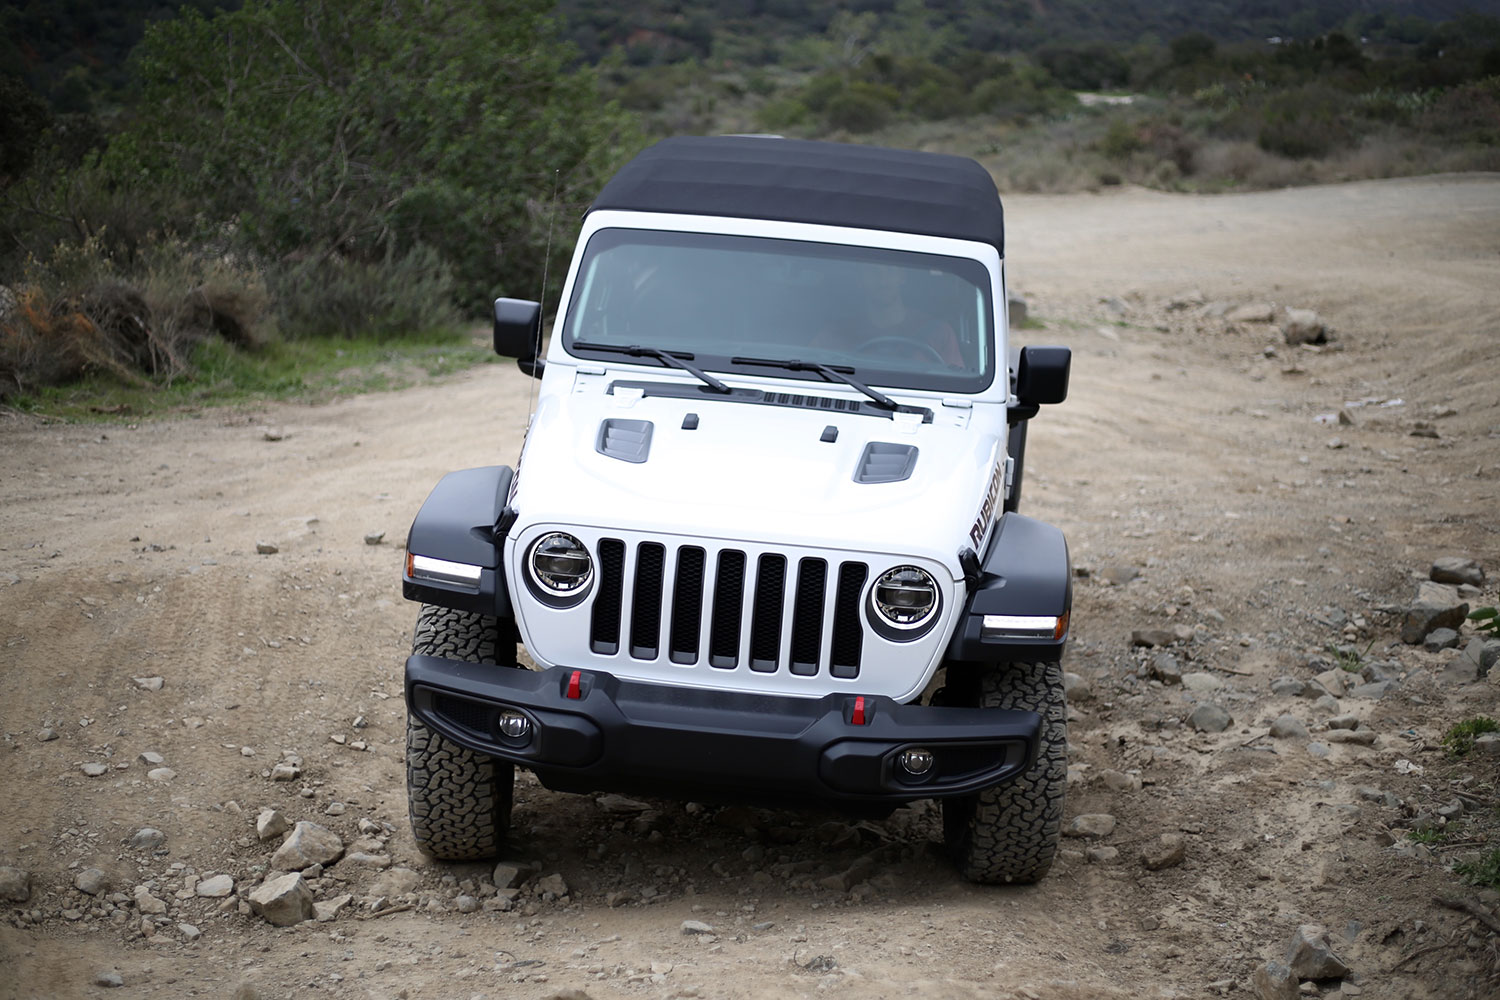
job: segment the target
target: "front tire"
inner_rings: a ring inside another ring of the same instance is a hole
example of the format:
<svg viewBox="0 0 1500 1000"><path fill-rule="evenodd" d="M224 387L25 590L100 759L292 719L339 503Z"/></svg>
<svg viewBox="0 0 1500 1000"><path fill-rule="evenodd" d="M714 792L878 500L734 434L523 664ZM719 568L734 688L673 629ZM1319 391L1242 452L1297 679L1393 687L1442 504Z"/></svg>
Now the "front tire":
<svg viewBox="0 0 1500 1000"><path fill-rule="evenodd" d="M407 785L411 826L418 848L440 860L463 861L492 858L501 851L509 826L513 799L514 767L511 763L470 751L429 729L408 715L406 747ZM502 657L502 631L495 617L423 604L412 642L412 654L444 657L478 663L514 665L514 656Z"/></svg>
<svg viewBox="0 0 1500 1000"><path fill-rule="evenodd" d="M944 837L949 854L965 879L983 884L1034 883L1044 876L1052 865L1057 851L1064 806L1067 768L1066 708L1060 663L1006 663L986 666L979 676L974 701L979 707L1036 711L1042 716L1039 746L1032 766L1011 782L982 791L977 795L943 800Z"/></svg>

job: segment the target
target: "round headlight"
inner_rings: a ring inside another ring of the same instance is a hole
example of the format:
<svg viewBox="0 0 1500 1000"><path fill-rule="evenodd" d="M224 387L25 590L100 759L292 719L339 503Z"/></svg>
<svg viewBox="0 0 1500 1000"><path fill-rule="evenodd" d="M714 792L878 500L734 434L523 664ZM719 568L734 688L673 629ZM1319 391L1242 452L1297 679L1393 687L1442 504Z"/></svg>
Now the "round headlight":
<svg viewBox="0 0 1500 1000"><path fill-rule="evenodd" d="M592 558L581 542L567 533L553 532L541 538L531 549L529 564L533 579L545 593L564 598L581 594L591 581L593 573Z"/></svg>
<svg viewBox="0 0 1500 1000"><path fill-rule="evenodd" d="M934 578L923 569L907 565L890 569L877 578L871 592L871 606L877 616L884 624L903 632L920 629L932 619L938 609L940 594Z"/></svg>

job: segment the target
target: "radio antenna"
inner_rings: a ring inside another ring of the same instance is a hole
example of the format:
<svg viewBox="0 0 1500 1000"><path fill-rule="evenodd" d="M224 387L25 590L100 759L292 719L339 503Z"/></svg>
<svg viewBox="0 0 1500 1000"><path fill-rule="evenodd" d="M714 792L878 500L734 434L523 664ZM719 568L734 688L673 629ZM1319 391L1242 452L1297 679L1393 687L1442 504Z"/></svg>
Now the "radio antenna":
<svg viewBox="0 0 1500 1000"><path fill-rule="evenodd" d="M548 209L548 225L543 264L543 272L539 302L542 313L538 320L533 347L533 365L541 361L540 355L542 340L542 321L545 315L550 258L554 226L556 217L560 171L554 168L554 180L552 193ZM522 450L524 451L525 437L535 413L539 391L540 375L533 375L525 428L523 430Z"/></svg>

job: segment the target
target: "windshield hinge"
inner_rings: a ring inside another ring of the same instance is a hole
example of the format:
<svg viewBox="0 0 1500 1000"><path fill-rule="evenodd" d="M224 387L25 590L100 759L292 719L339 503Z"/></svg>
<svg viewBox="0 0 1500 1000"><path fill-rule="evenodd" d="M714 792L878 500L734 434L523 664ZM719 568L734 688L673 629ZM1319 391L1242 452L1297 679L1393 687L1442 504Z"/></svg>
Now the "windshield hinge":
<svg viewBox="0 0 1500 1000"><path fill-rule="evenodd" d="M579 364L576 369L578 374L587 375L605 375L607 372L607 368L600 366Z"/></svg>
<svg viewBox="0 0 1500 1000"><path fill-rule="evenodd" d="M972 400L965 398L946 397L941 400L944 407L960 409L972 409Z"/></svg>
<svg viewBox="0 0 1500 1000"><path fill-rule="evenodd" d="M1015 461L1013 457L1007 457L1005 460L1004 475L1004 494L1007 498L1011 496L1012 491L1015 467Z"/></svg>

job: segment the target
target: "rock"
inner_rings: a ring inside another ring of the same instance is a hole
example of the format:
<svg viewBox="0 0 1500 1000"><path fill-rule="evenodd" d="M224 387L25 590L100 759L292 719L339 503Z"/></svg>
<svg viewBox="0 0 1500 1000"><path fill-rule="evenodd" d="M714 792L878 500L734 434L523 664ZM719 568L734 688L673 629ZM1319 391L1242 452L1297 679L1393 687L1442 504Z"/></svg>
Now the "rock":
<svg viewBox="0 0 1500 1000"><path fill-rule="evenodd" d="M1026 325L1028 317L1028 302L1019 292L1007 289L1007 298L1008 324L1011 328L1020 328Z"/></svg>
<svg viewBox="0 0 1500 1000"><path fill-rule="evenodd" d="M166 836L162 831L149 827L143 827L134 834L128 843L132 849L140 851L150 851L160 847L166 842Z"/></svg>
<svg viewBox="0 0 1500 1000"><path fill-rule="evenodd" d="M147 772L147 777L153 780L165 783L175 780L177 773L171 767L157 767Z"/></svg>
<svg viewBox="0 0 1500 1000"><path fill-rule="evenodd" d="M1310 735L1306 725L1294 715L1284 713L1272 722L1269 735L1279 739L1308 739Z"/></svg>
<svg viewBox="0 0 1500 1000"><path fill-rule="evenodd" d="M1092 691L1088 681L1076 673L1064 672L1063 677L1065 700L1070 703L1088 701L1092 696Z"/></svg>
<svg viewBox="0 0 1500 1000"><path fill-rule="evenodd" d="M1449 584L1466 584L1476 587L1482 587L1485 581L1485 574L1480 564L1473 559L1462 557L1442 557L1433 562L1428 577L1435 582Z"/></svg>
<svg viewBox="0 0 1500 1000"><path fill-rule="evenodd" d="M348 810L344 803L337 801L333 801L328 803L324 811L326 815L333 816L341 816Z"/></svg>
<svg viewBox="0 0 1500 1000"><path fill-rule="evenodd" d="M1329 719L1327 725L1332 730L1352 730L1357 728L1359 724L1359 716L1352 714L1343 714Z"/></svg>
<svg viewBox="0 0 1500 1000"><path fill-rule="evenodd" d="M92 981L93 985L106 988L118 988L124 986L124 979L118 971L112 969L98 972L94 975Z"/></svg>
<svg viewBox="0 0 1500 1000"><path fill-rule="evenodd" d="M1286 676L1275 678L1271 683L1271 690L1274 695L1285 697L1301 697L1306 695L1311 685L1297 678Z"/></svg>
<svg viewBox="0 0 1500 1000"><path fill-rule="evenodd" d="M1140 776L1111 769L1106 769L1100 772L1099 777L1102 783L1112 790L1122 792L1128 792L1139 791L1142 787L1142 782Z"/></svg>
<svg viewBox="0 0 1500 1000"><path fill-rule="evenodd" d="M1435 653L1445 649L1458 647L1460 638L1458 632L1451 628L1439 628L1429 633L1424 638L1422 644L1426 652Z"/></svg>
<svg viewBox="0 0 1500 1000"><path fill-rule="evenodd" d="M1224 686L1223 681L1217 676L1207 672L1200 671L1184 674L1181 678L1181 683L1184 690L1199 692L1218 690Z"/></svg>
<svg viewBox="0 0 1500 1000"><path fill-rule="evenodd" d="M151 676L147 677L136 677L132 678L133 682L138 688L148 691L160 691L164 685L164 678L160 676Z"/></svg>
<svg viewBox="0 0 1500 1000"><path fill-rule="evenodd" d="M138 762L151 766L160 766L165 763L165 758L159 753L152 751L144 751L138 755Z"/></svg>
<svg viewBox="0 0 1500 1000"><path fill-rule="evenodd" d="M257 817L255 826L259 840L267 840L282 835L290 828L290 824L282 813L274 809L268 808L262 810Z"/></svg>
<svg viewBox="0 0 1500 1000"><path fill-rule="evenodd" d="M375 868L380 869L389 868L392 863L392 858L384 854L357 851L346 854L340 864L345 866Z"/></svg>
<svg viewBox="0 0 1500 1000"><path fill-rule="evenodd" d="M232 877L226 874L219 874L202 881L195 887L196 896L210 898L220 898L229 896L233 892L234 884Z"/></svg>
<svg viewBox="0 0 1500 1000"><path fill-rule="evenodd" d="M31 878L29 873L21 869L9 866L0 866L0 901L19 903L29 901L31 893Z"/></svg>
<svg viewBox="0 0 1500 1000"><path fill-rule="evenodd" d="M1464 647L1460 656L1473 665L1478 676L1488 676L1491 670L1500 659L1500 640L1474 637Z"/></svg>
<svg viewBox="0 0 1500 1000"><path fill-rule="evenodd" d="M54 729L50 727L45 727L38 731L36 738L40 742L47 742L55 740L59 738L58 732Z"/></svg>
<svg viewBox="0 0 1500 1000"><path fill-rule="evenodd" d="M278 554L279 548L275 543L267 541L257 541L256 546L256 550L257 554L266 555Z"/></svg>
<svg viewBox="0 0 1500 1000"><path fill-rule="evenodd" d="M1349 697L1360 699L1379 700L1393 687L1395 682L1389 681L1376 682L1358 685L1348 692Z"/></svg>
<svg viewBox="0 0 1500 1000"><path fill-rule="evenodd" d="M185 923L178 923L176 928L186 941L196 941L201 935L199 928L191 924Z"/></svg>
<svg viewBox="0 0 1500 1000"><path fill-rule="evenodd" d="M1168 653L1163 652L1156 655L1153 659L1150 667L1151 675L1162 683L1168 685L1181 683L1182 677L1182 672L1175 657Z"/></svg>
<svg viewBox="0 0 1500 1000"><path fill-rule="evenodd" d="M597 806L605 813L613 815L634 815L644 812L650 808L647 803L621 795L612 793L599 796L595 801Z"/></svg>
<svg viewBox="0 0 1500 1000"><path fill-rule="evenodd" d="M1485 733L1476 737L1471 753L1483 758L1492 758L1500 757L1500 733Z"/></svg>
<svg viewBox="0 0 1500 1000"><path fill-rule="evenodd" d="M1298 927L1287 942L1285 962L1292 974L1300 980L1320 980L1340 978L1348 974L1349 967L1333 953L1326 928L1318 924L1307 924Z"/></svg>
<svg viewBox="0 0 1500 1000"><path fill-rule="evenodd" d="M1214 733L1224 732L1234 720L1228 711L1215 704L1209 703L1200 705L1189 715L1188 722L1193 728L1201 732Z"/></svg>
<svg viewBox="0 0 1500 1000"><path fill-rule="evenodd" d="M711 935L716 934L715 929L710 925L701 921L693 920L684 920L681 925L681 933L684 935Z"/></svg>
<svg viewBox="0 0 1500 1000"><path fill-rule="evenodd" d="M1299 1000L1299 981L1286 964L1273 961L1260 966L1252 976L1252 984L1259 1000Z"/></svg>
<svg viewBox="0 0 1500 1000"><path fill-rule="evenodd" d="M1097 579L1112 586L1123 586L1140 577L1139 567L1127 566L1110 566L1101 568L1095 575Z"/></svg>
<svg viewBox="0 0 1500 1000"><path fill-rule="evenodd" d="M249 900L253 913L275 926L291 926L316 916L313 896L300 874L293 872L267 882L250 893Z"/></svg>
<svg viewBox="0 0 1500 1000"><path fill-rule="evenodd" d="M422 878L418 872L404 867L395 867L387 870L372 882L369 891L370 896L385 896L392 897L404 895L415 891L420 884Z"/></svg>
<svg viewBox="0 0 1500 1000"><path fill-rule="evenodd" d="M134 888L134 899L138 912L144 915L162 915L166 913L168 908L166 902L155 896L143 884Z"/></svg>
<svg viewBox="0 0 1500 1000"><path fill-rule="evenodd" d="M385 532L381 531L379 532L369 532L364 535L364 543L368 546L376 546L381 544L385 536Z"/></svg>
<svg viewBox="0 0 1500 1000"><path fill-rule="evenodd" d="M92 896L96 896L108 891L110 887L110 879L102 870L90 867L80 871L74 880L75 887L80 891Z"/></svg>
<svg viewBox="0 0 1500 1000"><path fill-rule="evenodd" d="M1468 604L1460 599L1454 589L1444 584L1422 581L1414 600L1405 610L1401 626L1401 640L1410 645L1418 644L1430 633L1439 628L1460 629L1470 609Z"/></svg>
<svg viewBox="0 0 1500 1000"><path fill-rule="evenodd" d="M1172 645L1178 638L1174 631L1166 629L1140 629L1131 631L1131 645L1139 647L1164 647Z"/></svg>
<svg viewBox="0 0 1500 1000"><path fill-rule="evenodd" d="M296 824L291 833L276 851L271 860L272 868L284 871L299 871L315 864L326 864L337 860L343 852L343 844L339 835L316 823L301 821Z"/></svg>
<svg viewBox="0 0 1500 1000"><path fill-rule="evenodd" d="M1329 338L1329 329L1316 312L1311 310L1287 308L1282 330L1285 341L1289 346L1297 346L1303 344L1325 344Z"/></svg>
<svg viewBox="0 0 1500 1000"><path fill-rule="evenodd" d="M531 878L540 873L540 866L532 862L500 862L495 866L492 876L492 880L497 888L503 889L510 888L518 888Z"/></svg>
<svg viewBox="0 0 1500 1000"><path fill-rule="evenodd" d="M1168 832L1160 835L1142 847L1140 856L1143 865L1149 870L1155 871L1177 866L1184 861L1186 853L1186 839L1182 834Z"/></svg>
<svg viewBox="0 0 1500 1000"><path fill-rule="evenodd" d="M1324 737L1326 743L1335 744L1349 744L1367 746L1374 746L1378 736L1373 730L1363 729L1356 730L1344 729L1331 729Z"/></svg>
<svg viewBox="0 0 1500 1000"><path fill-rule="evenodd" d="M1226 321L1233 323L1259 323L1268 324L1273 322L1275 318L1275 307L1268 303L1249 303L1230 309L1225 315Z"/></svg>
<svg viewBox="0 0 1500 1000"><path fill-rule="evenodd" d="M282 761L273 767L270 775L272 782L287 782L295 780L300 777L301 771L299 766Z"/></svg>
<svg viewBox="0 0 1500 1000"><path fill-rule="evenodd" d="M1311 756L1318 759L1324 759L1328 757L1330 753L1330 749L1327 743L1320 741L1313 741L1308 744L1306 748L1307 753Z"/></svg>
<svg viewBox="0 0 1500 1000"><path fill-rule="evenodd" d="M1337 698L1343 696L1351 682L1353 677L1349 672L1338 669L1330 669L1321 672L1314 677L1313 682L1330 695Z"/></svg>
<svg viewBox="0 0 1500 1000"><path fill-rule="evenodd" d="M558 898L568 895L569 888L563 877L559 873L554 873L538 880L536 888L539 893L551 895Z"/></svg>
<svg viewBox="0 0 1500 1000"><path fill-rule="evenodd" d="M1094 839L1099 839L1108 836L1115 830L1116 820L1112 814L1084 814L1074 818L1064 831L1066 836Z"/></svg>
<svg viewBox="0 0 1500 1000"><path fill-rule="evenodd" d="M472 913L477 912L480 908L480 901L474 896L465 894L461 894L455 900L455 908L461 913Z"/></svg>
<svg viewBox="0 0 1500 1000"><path fill-rule="evenodd" d="M314 906L315 919L319 922L329 922L336 919L340 911L346 907L352 900L353 896L346 893L325 901L315 901Z"/></svg>
<svg viewBox="0 0 1500 1000"><path fill-rule="evenodd" d="M107 773L109 769L105 764L97 762L88 762L81 765L80 769L85 776L94 777L98 777Z"/></svg>
<svg viewBox="0 0 1500 1000"><path fill-rule="evenodd" d="M1399 661L1374 661L1362 664L1359 675L1365 682L1392 681L1399 681L1404 668Z"/></svg>
<svg viewBox="0 0 1500 1000"><path fill-rule="evenodd" d="M1340 703L1332 696L1327 694L1323 694L1314 700L1312 707L1313 711L1326 716L1336 713L1340 710Z"/></svg>

